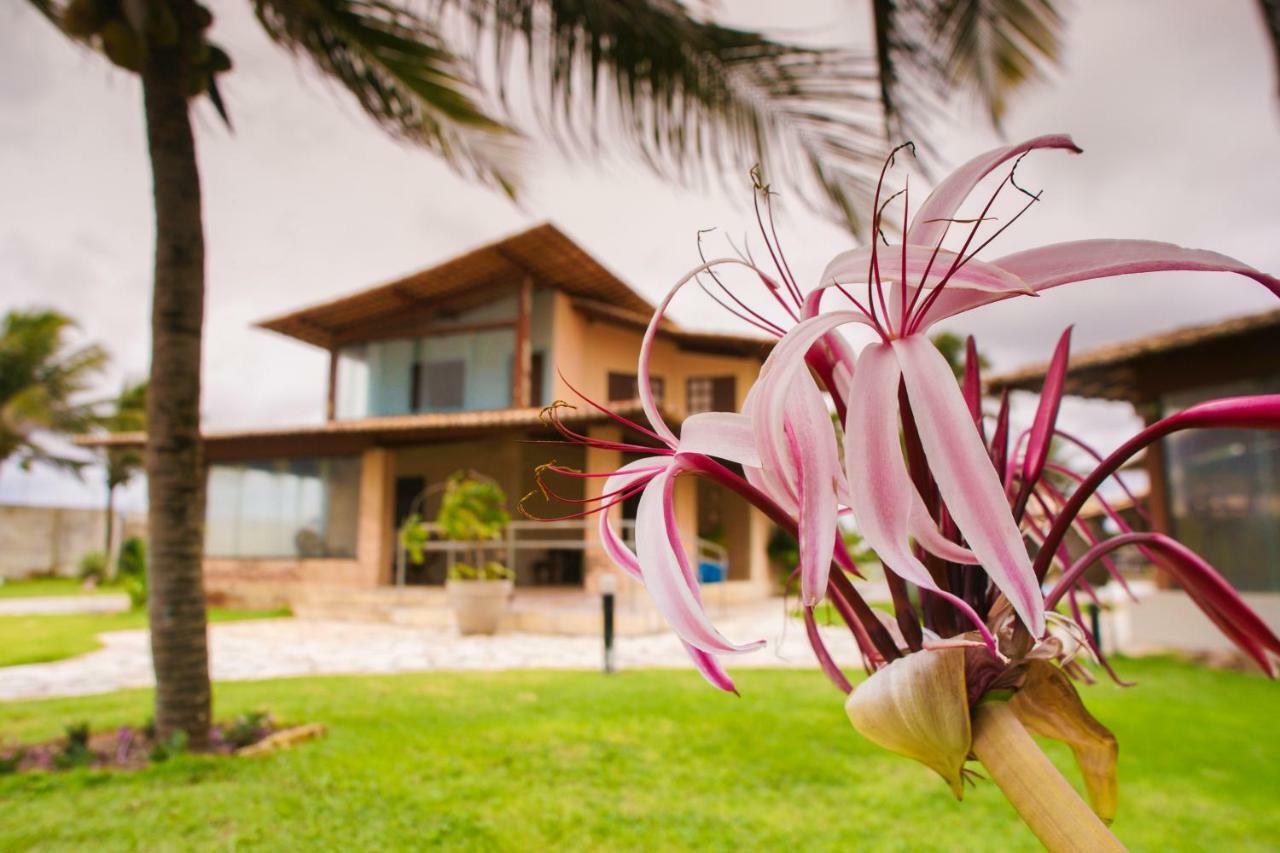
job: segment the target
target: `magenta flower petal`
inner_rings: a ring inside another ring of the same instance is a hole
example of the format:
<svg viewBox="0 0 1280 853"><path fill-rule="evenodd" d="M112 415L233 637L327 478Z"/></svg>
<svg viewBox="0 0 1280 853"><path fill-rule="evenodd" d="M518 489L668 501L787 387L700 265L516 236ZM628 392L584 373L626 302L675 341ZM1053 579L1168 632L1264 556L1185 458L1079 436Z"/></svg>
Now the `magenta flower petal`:
<svg viewBox="0 0 1280 853"><path fill-rule="evenodd" d="M906 249L906 271L908 288L912 290L921 286L921 279L928 270L928 278L922 285L929 290L947 277L947 289L954 288L1004 294L1022 293L1029 294L1033 292L1029 284L1014 274L994 264L971 259L951 272L959 257L955 252L930 246L908 245ZM830 262L820 278L820 285L866 283L872 252L870 248L859 248L842 253ZM879 265L883 284L896 283L902 275L902 248L899 244L877 247L878 257L883 259Z"/></svg>
<svg viewBox="0 0 1280 853"><path fill-rule="evenodd" d="M1042 595L1021 535L1009 509L1004 490L990 462L948 363L931 343L923 337L913 336L893 342L925 452L940 492L956 524L989 576L1007 597L1035 638L1043 635L1045 627Z"/></svg>
<svg viewBox="0 0 1280 853"><path fill-rule="evenodd" d="M702 607L697 590L697 582L678 532L673 506L673 489L677 470L674 466L653 478L642 493L637 511L636 524L637 554L644 582L656 607L680 638L701 651L712 653L740 653L754 650L763 645L764 640L738 645L730 642L713 626Z"/></svg>
<svg viewBox="0 0 1280 853"><path fill-rule="evenodd" d="M696 452L756 468L761 466L751 419L747 415L727 412L702 412L690 416L682 423L678 452Z"/></svg>
<svg viewBox="0 0 1280 853"><path fill-rule="evenodd" d="M713 655L682 641L684 647L695 667L708 683L721 690L737 694L738 692L732 679Z"/></svg>
<svg viewBox="0 0 1280 853"><path fill-rule="evenodd" d="M1050 607L1080 581L1082 574L1092 563L1111 551L1130 544L1139 545L1167 570L1209 619L1272 677L1276 677L1276 669L1268 654L1280 655L1280 640L1269 627L1212 566L1195 552L1164 534L1154 533L1126 533L1094 545L1065 571L1048 598Z"/></svg>
<svg viewBox="0 0 1280 853"><path fill-rule="evenodd" d="M1066 149L1074 153L1082 153L1068 135L1045 135L1017 144L995 149L972 159L957 169L935 188L915 214L913 223L907 232L906 241L911 244L933 246L941 240L946 229L948 219L952 219L978 182L1002 164L1028 151L1044 148Z"/></svg>
<svg viewBox="0 0 1280 853"><path fill-rule="evenodd" d="M646 457L627 464L605 480L601 495L619 495L653 477L655 469L664 469L672 463L670 457ZM612 561L637 580L643 580L638 559L613 527L609 511L599 512L599 533L603 549Z"/></svg>
<svg viewBox="0 0 1280 853"><path fill-rule="evenodd" d="M1052 244L1003 257L991 263L1022 278L1038 293L1060 285L1095 279L1149 272L1174 271L1228 272L1250 277L1280 297L1280 280L1226 255L1206 250L1190 249L1158 241L1095 239ZM952 293L949 288L928 311L921 325L922 329L945 318L1006 298L1007 295L958 290Z"/></svg>
<svg viewBox="0 0 1280 853"><path fill-rule="evenodd" d="M1170 243L1142 240L1093 239L1052 244L1006 256L993 262L997 266L1026 280L1037 292L1064 284L1093 279L1138 273L1172 271L1230 272L1254 279L1280 297L1280 280L1226 255L1211 251L1185 248Z"/></svg>
<svg viewBox="0 0 1280 853"><path fill-rule="evenodd" d="M860 534L893 573L926 589L941 592L929 571L909 548L908 537L913 535L927 550L957 562L976 563L973 553L941 536L910 479L901 450L898 415L898 390L901 370L890 345L872 343L859 356L850 391L851 403L845 429L845 458L851 504Z"/></svg>
<svg viewBox="0 0 1280 853"><path fill-rule="evenodd" d="M979 560L972 551L946 538L939 530L918 492L913 485L912 490L913 503L908 520L908 532L921 546L938 557L951 562L963 564L978 564Z"/></svg>
<svg viewBox="0 0 1280 853"><path fill-rule="evenodd" d="M1022 489L1015 511L1019 517L1027 499L1040 477L1048 457L1064 389L1068 364L1071 330L1069 326L1061 336L1047 371L1034 420L1029 432L1021 468Z"/></svg>
<svg viewBox="0 0 1280 853"><path fill-rule="evenodd" d="M793 461L800 500L798 522L799 565L801 573L801 600L809 608L820 602L825 594L837 531L838 498L843 478L832 423L824 400L810 377L805 375L792 386L785 417L789 452Z"/></svg>

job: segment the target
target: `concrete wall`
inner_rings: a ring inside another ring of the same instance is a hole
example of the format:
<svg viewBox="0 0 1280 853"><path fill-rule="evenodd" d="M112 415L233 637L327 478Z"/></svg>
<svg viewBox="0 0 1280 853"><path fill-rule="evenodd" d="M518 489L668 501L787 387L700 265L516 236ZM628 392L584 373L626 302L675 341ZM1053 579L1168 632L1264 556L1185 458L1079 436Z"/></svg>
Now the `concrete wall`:
<svg viewBox="0 0 1280 853"><path fill-rule="evenodd" d="M1170 651L1196 653L1236 653L1236 648L1183 591L1174 589L1161 589L1148 582L1132 584L1139 601L1134 603L1117 591L1107 597L1108 610L1104 612L1102 630L1105 650L1137 655ZM1242 598L1275 632L1280 633L1280 593L1243 593Z"/></svg>
<svg viewBox="0 0 1280 853"><path fill-rule="evenodd" d="M573 308L570 298L557 292L554 315L555 338L551 358L555 368L563 374L566 380L588 397L598 402L607 401L607 377L610 372L635 374L643 334L610 323L592 320ZM691 377L734 376L736 380L736 407L740 407L747 391L758 375L760 362L754 358L697 353L682 350L671 340L660 337L655 342L651 362L651 375L662 378L665 388L664 409L677 417L683 416L687 406L686 394L687 380ZM553 397L577 404L577 396L557 374L553 390Z"/></svg>
<svg viewBox="0 0 1280 853"><path fill-rule="evenodd" d="M0 507L0 578L21 578L36 573L54 572L61 575L75 576L81 556L90 551L101 551L105 543L105 510L97 509L6 505ZM145 513L117 513L115 548L128 536L145 536L146 525Z"/></svg>

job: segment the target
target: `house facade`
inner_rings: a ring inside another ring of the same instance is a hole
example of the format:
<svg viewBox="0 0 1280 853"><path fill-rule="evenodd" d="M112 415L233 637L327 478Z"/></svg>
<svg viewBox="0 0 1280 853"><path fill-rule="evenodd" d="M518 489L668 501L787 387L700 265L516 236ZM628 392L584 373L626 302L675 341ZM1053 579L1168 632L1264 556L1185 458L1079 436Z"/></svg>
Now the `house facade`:
<svg viewBox="0 0 1280 853"><path fill-rule="evenodd" d="M317 377L317 391L326 401L325 423L294 428L209 432L204 438L207 470L205 580L211 601L257 606L286 604L391 587L439 589L451 554L443 543L420 564L411 563L398 546L397 528L411 512L433 520L446 478L463 469L493 480L507 493L515 522L493 556L515 569L518 589L541 587L592 591L611 566L599 546L594 523L571 521L547 525L523 519L514 505L523 495L535 516L563 516L578 507L544 500L534 472L548 460L586 471L608 471L628 461L618 452L565 444L542 420L543 408L561 399L577 406L561 413L565 424L592 436L623 438L624 427L581 401L574 389L643 423L636 396L636 359L653 306L550 224L536 227L395 281L261 322L261 327L323 349L329 354L327 381ZM653 389L671 423L700 410L739 407L771 343L757 338L691 331L669 322L660 331L652 358ZM763 516L739 498L692 478L680 479L678 501L682 534L709 577L733 597L763 596L770 590L765 547L770 528ZM566 498L581 500L599 493L601 479L560 478L553 487ZM624 520L635 511L630 502L610 510ZM117 435L94 442L137 442L144 437ZM627 441L645 444L644 435L628 434Z"/></svg>
<svg viewBox="0 0 1280 853"><path fill-rule="evenodd" d="M1145 500L1152 527L1171 535L1206 557L1272 626L1280 631L1280 433L1266 430L1218 429L1177 432L1150 446L1142 459L1149 484ZM1067 395L1130 402L1147 425L1202 401L1224 397L1280 393L1280 310L1171 332L1090 351L1073 357L1065 388ZM1160 647L1213 651L1228 649L1228 642L1163 575L1156 575L1157 587L1142 606L1131 608L1119 630L1130 638L1132 650ZM992 379L988 390L1039 390L1048 365L1039 365Z"/></svg>

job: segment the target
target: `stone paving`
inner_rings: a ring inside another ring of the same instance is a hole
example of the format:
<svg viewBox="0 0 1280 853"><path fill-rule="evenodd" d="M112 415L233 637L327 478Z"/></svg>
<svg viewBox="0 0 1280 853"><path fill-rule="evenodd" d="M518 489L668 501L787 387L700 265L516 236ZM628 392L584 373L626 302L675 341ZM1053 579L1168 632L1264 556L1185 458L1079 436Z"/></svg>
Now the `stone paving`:
<svg viewBox="0 0 1280 853"><path fill-rule="evenodd" d="M387 624L287 619L214 624L209 629L212 674L215 680L251 680L305 675L521 669L526 668L593 669L601 667L602 649L600 637L505 634L489 637L463 637L452 631ZM0 700L92 694L153 685L147 631L139 630L101 634L104 649L64 661L0 668ZM781 600L738 608L715 622L728 639L740 642L764 637L769 645L755 652L725 659L730 669L746 667L812 667L817 664L806 640L802 621L785 617ZM615 649L617 668L691 666L676 636L666 633L646 636L617 638ZM835 626L820 629L834 657L852 667L861 661L848 630Z"/></svg>
<svg viewBox="0 0 1280 853"><path fill-rule="evenodd" d="M0 599L0 615L57 614L82 613L104 613L121 612L128 609L130 605L128 597L123 594L103 594L95 595L39 596Z"/></svg>

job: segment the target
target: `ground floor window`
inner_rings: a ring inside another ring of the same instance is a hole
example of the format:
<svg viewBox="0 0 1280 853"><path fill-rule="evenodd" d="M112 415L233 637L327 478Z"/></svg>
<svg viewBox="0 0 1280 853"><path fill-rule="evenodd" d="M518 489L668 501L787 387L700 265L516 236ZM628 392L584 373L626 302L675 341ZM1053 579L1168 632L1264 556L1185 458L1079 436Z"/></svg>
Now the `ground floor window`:
<svg viewBox="0 0 1280 853"><path fill-rule="evenodd" d="M355 556L359 507L360 458L355 456L256 460L211 464L208 476L205 551L209 557L261 558L351 558Z"/></svg>
<svg viewBox="0 0 1280 853"><path fill-rule="evenodd" d="M1273 431L1238 429L1184 431L1164 439L1169 508L1174 532L1178 539L1204 556L1242 592L1280 592L1280 435ZM1169 396L1163 401L1166 415L1195 403L1218 397L1280 393L1280 376L1267 379L1243 381Z"/></svg>

